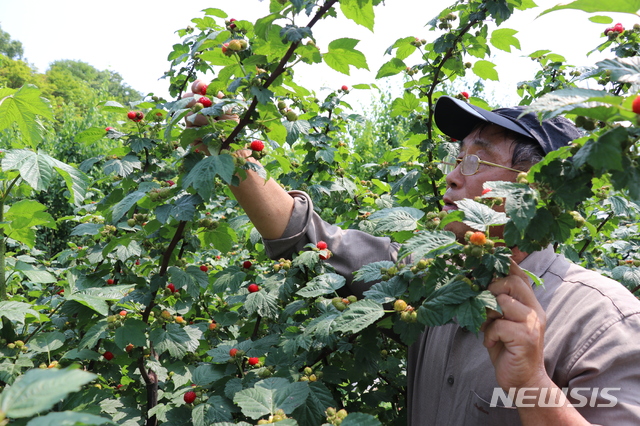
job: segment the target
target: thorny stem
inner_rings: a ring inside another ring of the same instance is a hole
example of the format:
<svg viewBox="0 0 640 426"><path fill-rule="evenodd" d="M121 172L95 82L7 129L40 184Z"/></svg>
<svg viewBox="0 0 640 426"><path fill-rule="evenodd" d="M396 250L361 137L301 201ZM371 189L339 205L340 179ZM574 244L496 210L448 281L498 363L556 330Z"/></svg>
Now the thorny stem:
<svg viewBox="0 0 640 426"><path fill-rule="evenodd" d="M584 252L587 248L593 241L593 240L594 239L590 238L586 240L583 246L579 252L577 256L581 258ZM608 216L601 222L596 230L596 233L600 231L605 224L612 218L614 213L610 212Z"/></svg>

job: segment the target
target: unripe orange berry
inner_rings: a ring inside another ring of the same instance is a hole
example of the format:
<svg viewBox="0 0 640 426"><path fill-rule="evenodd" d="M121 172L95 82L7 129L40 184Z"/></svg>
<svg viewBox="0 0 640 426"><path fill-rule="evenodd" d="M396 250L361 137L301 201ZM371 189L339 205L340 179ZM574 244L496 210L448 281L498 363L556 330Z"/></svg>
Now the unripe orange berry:
<svg viewBox="0 0 640 426"><path fill-rule="evenodd" d="M469 241L472 244L476 245L481 246L485 244L487 239L485 233L483 232L477 231L479 232L475 232L470 236Z"/></svg>

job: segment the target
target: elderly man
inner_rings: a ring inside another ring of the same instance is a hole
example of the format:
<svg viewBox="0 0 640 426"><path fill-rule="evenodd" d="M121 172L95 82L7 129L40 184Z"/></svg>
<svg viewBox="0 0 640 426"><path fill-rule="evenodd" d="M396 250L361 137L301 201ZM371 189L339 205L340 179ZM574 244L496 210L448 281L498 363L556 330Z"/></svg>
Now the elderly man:
<svg viewBox="0 0 640 426"><path fill-rule="evenodd" d="M496 296L504 316L490 315L478 336L454 324L428 328L410 348L408 365L409 425L576 425L589 424L640 425L640 302L620 284L571 263L549 247L542 251L528 254L513 247L511 274L492 283L488 289ZM481 195L485 181L514 181L519 172L527 169L551 151L578 137L579 133L569 120L558 118L540 123L531 113L521 118L522 108L509 108L487 111L449 97L442 97L436 102L435 123L444 133L462 142L456 163L446 177L445 211L456 209L456 201ZM287 192L273 180L265 181L250 171L247 178L231 190L263 238L267 252L274 259L292 254L311 242L326 241L332 252L331 263L347 279L352 292L360 294L367 289L367 284L351 281L352 272L371 262L385 260L396 261L399 245L384 237L375 237L356 230L343 230L322 220L314 211L310 198L301 191ZM519 266L544 279L544 286L534 288ZM468 229L463 223L454 223L447 227L461 239ZM507 395L516 402L509 405Z"/></svg>

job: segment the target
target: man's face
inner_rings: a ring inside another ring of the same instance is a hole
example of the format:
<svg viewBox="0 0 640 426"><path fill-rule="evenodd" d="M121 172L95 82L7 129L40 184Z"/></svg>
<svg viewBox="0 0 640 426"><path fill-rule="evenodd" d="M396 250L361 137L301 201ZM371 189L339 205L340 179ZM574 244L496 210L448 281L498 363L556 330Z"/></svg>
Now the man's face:
<svg viewBox="0 0 640 426"><path fill-rule="evenodd" d="M464 199L471 199L482 194L484 181L516 181L517 172L484 164L480 164L476 174L468 176L461 174L460 165L446 176L447 189L443 197L444 205L443 210L448 212L457 209L455 202ZM470 134L463 140L459 154L457 159L461 159L466 155L475 154L482 160L510 167L513 149L511 140L505 138L503 133L498 126L488 126L480 131L476 130ZM447 225L445 229L455 233L459 241L464 241L464 234L471 229L461 222L455 222Z"/></svg>

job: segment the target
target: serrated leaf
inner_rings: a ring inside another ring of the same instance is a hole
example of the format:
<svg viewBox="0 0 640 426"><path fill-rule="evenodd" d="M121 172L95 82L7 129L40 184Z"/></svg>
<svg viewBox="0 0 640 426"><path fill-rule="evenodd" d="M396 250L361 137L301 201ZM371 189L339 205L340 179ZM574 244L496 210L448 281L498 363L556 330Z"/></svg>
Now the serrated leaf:
<svg viewBox="0 0 640 426"><path fill-rule="evenodd" d="M192 186L204 200L209 200L211 196L215 191L215 177L220 176L226 183L230 184L235 168L232 156L224 153L223 155L213 155L206 157L198 162L184 179L182 185L184 189Z"/></svg>
<svg viewBox="0 0 640 426"><path fill-rule="evenodd" d="M42 139L45 133L44 128L37 117L42 117L48 120L52 120L53 118L51 107L48 101L40 96L41 92L35 85L25 85L16 91L9 89L3 89L0 93L0 132L16 124L25 143L35 149L37 145Z"/></svg>
<svg viewBox="0 0 640 426"><path fill-rule="evenodd" d="M474 65L472 69L474 73L479 77L484 80L489 80L498 81L499 79L497 71L495 69L496 65L491 62L484 60L477 60Z"/></svg>
<svg viewBox="0 0 640 426"><path fill-rule="evenodd" d="M29 346L30 350L37 352L46 352L50 353L63 346L66 339L64 334L58 331L55 331L47 333L41 333L37 334L34 338L29 341Z"/></svg>
<svg viewBox="0 0 640 426"><path fill-rule="evenodd" d="M449 250L458 245L455 235L449 231L432 231L418 234L405 242L401 248L399 254L399 260L411 254L413 258L418 260L422 258L431 257Z"/></svg>
<svg viewBox="0 0 640 426"><path fill-rule="evenodd" d="M360 40L358 40L347 38L341 38L333 41L328 45L329 51L322 56L327 65L337 71L350 76L350 65L360 69L368 69L365 55L361 52L354 49Z"/></svg>
<svg viewBox="0 0 640 426"><path fill-rule="evenodd" d="M199 342L195 340L178 324L167 324L165 329L158 327L152 330L149 336L149 338L160 355L161 354L168 351L171 356L177 358L181 358L189 352L193 352L198 348Z"/></svg>
<svg viewBox="0 0 640 426"><path fill-rule="evenodd" d="M335 407L336 404L328 388L322 382L309 382L309 394L304 404L297 408L293 413L292 417L300 421L301 424L315 425L320 423L326 419L325 410L329 407Z"/></svg>
<svg viewBox="0 0 640 426"><path fill-rule="evenodd" d="M37 191L45 190L50 184L53 174L53 167L49 160L50 157L29 150L19 149L6 150L1 163L3 171L14 170L18 170L22 178Z"/></svg>
<svg viewBox="0 0 640 426"><path fill-rule="evenodd" d="M64 296L69 300L73 300L86 306L105 316L109 315L109 308L107 301L119 300L123 297L125 293L130 291L132 287L131 285L122 285L118 286L111 286L99 288L89 288Z"/></svg>
<svg viewBox="0 0 640 426"><path fill-rule="evenodd" d="M111 215L111 222L115 224L141 199L146 196L146 193L142 191L135 191L125 196L122 200L121 200L112 208Z"/></svg>
<svg viewBox="0 0 640 426"><path fill-rule="evenodd" d="M51 273L47 271L44 267L40 266L37 267L33 265L18 261L15 266L14 269L21 272L23 274L33 283L52 283L57 282L57 278Z"/></svg>
<svg viewBox="0 0 640 426"><path fill-rule="evenodd" d="M196 406L192 412L193 426L209 426L214 424L219 425L230 423L212 423L215 422L228 422L232 421L232 412L236 411L236 409L228 399L218 395L214 395L204 403ZM242 422L239 424L247 424Z"/></svg>
<svg viewBox="0 0 640 426"><path fill-rule="evenodd" d="M226 375L226 367L222 366L223 367L210 364L201 364L195 368L192 374L192 382L198 386L204 387L209 385L225 377Z"/></svg>
<svg viewBox="0 0 640 426"><path fill-rule="evenodd" d="M507 52L511 52L511 46L513 46L519 50L520 50L520 43L518 39L513 36L519 32L512 29L504 28L501 29L497 29L492 32L490 40L490 43L497 48Z"/></svg>
<svg viewBox="0 0 640 426"><path fill-rule="evenodd" d="M393 207L380 210L375 212L369 216L369 220L375 225L375 232L379 233L388 232L396 232L400 231L413 230L417 228L417 222L424 216L424 212L418 209L410 207Z"/></svg>
<svg viewBox="0 0 640 426"><path fill-rule="evenodd" d="M458 208L466 214L463 223L478 231L485 232L492 225L502 225L507 223L508 219L505 213L495 211L489 207L483 204L470 199L465 199L455 202Z"/></svg>
<svg viewBox="0 0 640 426"><path fill-rule="evenodd" d="M103 319L99 321L88 330L78 345L78 348L81 349L93 347L104 335L107 332L108 326L106 319Z"/></svg>
<svg viewBox="0 0 640 426"><path fill-rule="evenodd" d="M395 276L388 281L386 281L375 284L368 290L363 293L366 298L374 301L380 304L383 304L391 302L395 300L399 297L407 290L408 286L407 282L399 277Z"/></svg>
<svg viewBox="0 0 640 426"><path fill-rule="evenodd" d="M269 378L255 384L254 388L246 389L236 393L234 399L234 403L241 407L243 414L255 420L267 414L274 414L277 409L282 409L286 414L290 414L294 409L303 404L309 393L309 388L306 382L300 382L290 383L287 379L281 378Z"/></svg>
<svg viewBox="0 0 640 426"><path fill-rule="evenodd" d="M379 426L381 425L380 421L373 416L365 413L356 412L348 414L346 418L342 421L341 426Z"/></svg>
<svg viewBox="0 0 640 426"><path fill-rule="evenodd" d="M356 333L364 329L372 324L384 315L383 307L379 304L373 301L364 299L348 305L347 309L343 311L341 316L335 321L335 331L339 331L345 333Z"/></svg>
<svg viewBox="0 0 640 426"><path fill-rule="evenodd" d="M333 273L327 273L315 277L306 284L307 285L295 293L303 297L317 297L326 294L334 293L337 289L341 288L346 284L346 280L343 276Z"/></svg>
<svg viewBox="0 0 640 426"><path fill-rule="evenodd" d="M147 347L147 338L146 334L147 330L147 324L140 320L133 318L129 318L125 320L124 324L116 329L114 340L117 346L123 349L129 344L132 344L137 347Z"/></svg>
<svg viewBox="0 0 640 426"><path fill-rule="evenodd" d="M11 301L0 301L0 314L13 322L17 322L21 324L25 324L25 319L28 314L36 318L39 318L39 313L33 309L32 305L28 303L23 302Z"/></svg>
<svg viewBox="0 0 640 426"><path fill-rule="evenodd" d="M219 273L215 276L213 287L213 293L221 293L227 291L233 293L237 293L247 274L242 271L236 269L234 270L225 270Z"/></svg>
<svg viewBox="0 0 640 426"><path fill-rule="evenodd" d="M20 418L29 417L50 409L70 393L79 390L81 386L85 385L95 378L95 374L75 369L58 370L54 369L38 369L28 371L14 382L12 386L4 389L0 397L0 411L4 412L9 418Z"/></svg>
<svg viewBox="0 0 640 426"><path fill-rule="evenodd" d="M400 59L396 58L392 58L391 60L383 64L379 69L377 73L375 78L378 79L395 75L399 74L407 69L407 65Z"/></svg>
<svg viewBox="0 0 640 426"><path fill-rule="evenodd" d="M94 143L101 139L107 135L105 128L92 127L81 132L77 134L74 139L75 142L87 145Z"/></svg>
<svg viewBox="0 0 640 426"><path fill-rule="evenodd" d="M385 268L387 269L394 265L394 262L390 261L381 261L367 264L362 267L354 273L354 281L360 281L369 282L379 280L382 278L382 274L380 271L381 268Z"/></svg>
<svg viewBox="0 0 640 426"><path fill-rule="evenodd" d="M581 10L588 13L605 12L616 12L634 14L640 9L640 0L629 0L609 1L605 2L590 0L577 0L567 4L561 4L545 10L539 16L558 10L567 9L572 9Z"/></svg>
<svg viewBox="0 0 640 426"><path fill-rule="evenodd" d="M125 177L132 173L135 169L141 169L142 164L137 156L133 155L127 155L121 158L114 158L107 161L104 165L103 171L107 175L114 173L121 177Z"/></svg>
<svg viewBox="0 0 640 426"><path fill-rule="evenodd" d="M340 3L341 10L346 17L363 26L373 32L374 26L374 15L373 2L370 0L342 0Z"/></svg>
<svg viewBox="0 0 640 426"><path fill-rule="evenodd" d="M462 327L474 332L478 332L481 326L486 319L486 308L483 302L475 298L470 298L459 304L456 310L456 321L460 327Z"/></svg>
<svg viewBox="0 0 640 426"><path fill-rule="evenodd" d="M259 292L250 293L247 297L244 306L250 314L256 313L264 317L271 318L276 318L278 314L278 298L274 295L265 291L257 291Z"/></svg>

